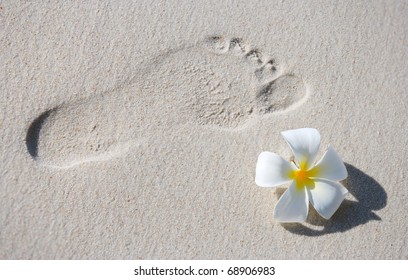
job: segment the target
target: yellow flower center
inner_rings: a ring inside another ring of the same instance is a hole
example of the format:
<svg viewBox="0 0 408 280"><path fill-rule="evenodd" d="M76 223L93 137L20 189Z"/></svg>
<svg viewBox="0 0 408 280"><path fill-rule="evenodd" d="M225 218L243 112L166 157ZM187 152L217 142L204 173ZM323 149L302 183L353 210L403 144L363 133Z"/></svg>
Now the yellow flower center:
<svg viewBox="0 0 408 280"><path fill-rule="evenodd" d="M316 177L319 168L315 167L309 170L306 169L306 164L302 163L298 165L301 167L300 168L295 170L291 171L289 175L290 178L296 181L296 186L298 189L302 189L304 187L313 188L314 186L314 180L310 178Z"/></svg>

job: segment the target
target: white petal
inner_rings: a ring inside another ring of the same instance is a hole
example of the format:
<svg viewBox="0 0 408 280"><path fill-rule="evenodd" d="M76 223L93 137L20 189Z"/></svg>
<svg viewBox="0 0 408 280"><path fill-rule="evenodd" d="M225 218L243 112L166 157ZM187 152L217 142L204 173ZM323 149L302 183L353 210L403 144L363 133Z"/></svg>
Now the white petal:
<svg viewBox="0 0 408 280"><path fill-rule="evenodd" d="M326 179L334 181L338 181L343 180L348 177L347 171L345 166L343 162L331 146L329 146L328 149L321 159L316 165L313 169L313 176L312 177Z"/></svg>
<svg viewBox="0 0 408 280"><path fill-rule="evenodd" d="M300 129L290 130L281 132L281 134L286 141L289 145L295 157L297 164L302 166L306 163L307 168L311 167L316 157L320 144L320 133L316 129L310 128L302 128Z"/></svg>
<svg viewBox="0 0 408 280"><path fill-rule="evenodd" d="M290 182L292 179L289 178L289 174L293 169L292 165L287 161L278 155L274 153L268 152L263 152L259 155L256 167L256 172L255 181L258 186L265 187L272 187L284 184Z"/></svg>
<svg viewBox="0 0 408 280"><path fill-rule="evenodd" d="M337 182L333 182L328 180L316 179L315 182L314 188L307 188L307 190L310 202L319 214L326 219L329 219L333 215L340 205L348 192L347 189Z"/></svg>
<svg viewBox="0 0 408 280"><path fill-rule="evenodd" d="M298 222L304 222L307 218L309 202L307 193L304 187L300 189L296 187L296 183L294 181L283 195L282 195L277 204L274 211L274 217L277 221L281 223Z"/></svg>

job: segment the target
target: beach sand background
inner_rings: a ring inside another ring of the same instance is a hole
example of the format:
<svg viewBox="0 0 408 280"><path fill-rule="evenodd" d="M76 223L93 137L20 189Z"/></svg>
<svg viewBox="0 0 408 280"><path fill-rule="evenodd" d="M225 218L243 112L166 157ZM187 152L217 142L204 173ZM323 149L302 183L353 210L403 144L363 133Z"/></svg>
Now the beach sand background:
<svg viewBox="0 0 408 280"><path fill-rule="evenodd" d="M343 1L339 3L324 1L216 1L73 1L35 2L17 1L0 1L0 140L0 259L407 259L408 214L408 139L407 135L408 87L408 3L404 1ZM343 182L351 193L330 221L324 221L312 208L307 223L280 225L273 220L273 210L284 189L258 188L254 182L256 160L261 151L273 151L289 159L290 151L280 135L281 131L302 127L315 127L322 133L321 155L330 143L346 163L350 177Z"/></svg>

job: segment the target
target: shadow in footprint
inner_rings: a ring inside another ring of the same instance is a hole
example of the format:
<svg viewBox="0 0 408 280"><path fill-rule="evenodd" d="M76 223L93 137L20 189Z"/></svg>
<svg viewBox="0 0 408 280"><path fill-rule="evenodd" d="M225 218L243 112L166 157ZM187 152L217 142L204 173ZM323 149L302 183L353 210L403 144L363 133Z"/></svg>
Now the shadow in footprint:
<svg viewBox="0 0 408 280"><path fill-rule="evenodd" d="M38 147L40 136L40 132L43 125L45 121L49 116L52 110L48 110L43 113L34 120L31 124L28 130L26 138L26 143L27 149L30 155L35 159L38 157Z"/></svg>
<svg viewBox="0 0 408 280"><path fill-rule="evenodd" d="M381 209L385 207L387 203L387 195L383 187L374 179L357 168L351 165L346 163L346 167L348 171L348 178L344 181L344 185L357 200L357 202L348 200L345 200L338 210L330 220L324 220L311 206L308 218L305 225L299 224L281 224L285 229L296 234L310 236L318 236L338 232L343 232L373 220L381 220L381 218L372 211Z"/></svg>

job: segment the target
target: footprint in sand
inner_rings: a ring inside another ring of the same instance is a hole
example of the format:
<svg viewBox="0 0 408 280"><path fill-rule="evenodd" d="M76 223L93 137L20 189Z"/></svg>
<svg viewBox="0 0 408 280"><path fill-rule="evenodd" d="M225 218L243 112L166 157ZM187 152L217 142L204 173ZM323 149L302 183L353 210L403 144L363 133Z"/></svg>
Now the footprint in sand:
<svg viewBox="0 0 408 280"><path fill-rule="evenodd" d="M127 83L114 89L89 98L58 106L43 113L31 124L28 130L26 140L28 152L39 163L48 167L65 168L92 161L101 161L125 154L129 148L140 143L155 131L161 131L176 125L195 124L221 129L237 129L248 123L249 119L280 111L284 111L305 101L307 93L305 85L300 77L290 74L284 74L280 66L275 59L264 54L256 48L251 48L241 38L210 37L195 45L171 50L151 60L147 65L142 67L139 73Z"/></svg>

